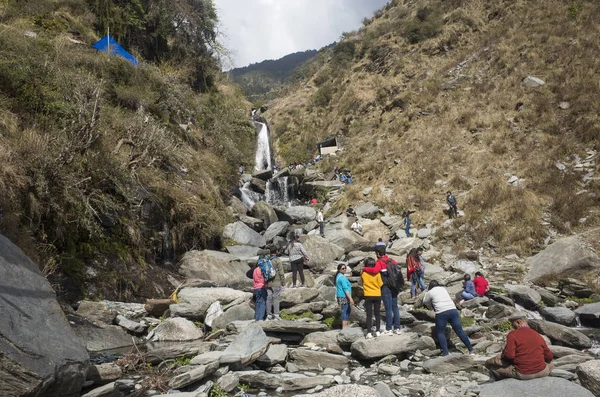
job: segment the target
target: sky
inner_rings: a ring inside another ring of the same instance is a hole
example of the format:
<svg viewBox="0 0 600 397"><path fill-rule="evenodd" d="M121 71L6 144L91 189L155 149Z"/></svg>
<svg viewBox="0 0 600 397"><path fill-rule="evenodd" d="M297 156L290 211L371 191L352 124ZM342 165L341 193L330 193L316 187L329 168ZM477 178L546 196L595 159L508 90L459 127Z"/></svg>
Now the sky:
<svg viewBox="0 0 600 397"><path fill-rule="evenodd" d="M361 25L364 17L372 17L375 10L384 6L389 0L214 0L220 21L221 41L230 52L234 67L241 67L268 59L277 59L291 53L313 49L318 49L339 39L342 33L358 29ZM226 61L225 69L232 67Z"/></svg>

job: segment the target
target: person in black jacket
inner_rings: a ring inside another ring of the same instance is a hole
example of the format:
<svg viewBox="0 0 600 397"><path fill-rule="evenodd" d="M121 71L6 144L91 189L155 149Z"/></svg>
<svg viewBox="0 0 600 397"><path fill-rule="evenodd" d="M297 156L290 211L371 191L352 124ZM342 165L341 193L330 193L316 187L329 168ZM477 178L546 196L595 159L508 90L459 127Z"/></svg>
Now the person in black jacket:
<svg viewBox="0 0 600 397"><path fill-rule="evenodd" d="M449 207L449 218L458 217L457 202L455 196L451 194L453 193L450 191L447 192L446 202L448 203Z"/></svg>

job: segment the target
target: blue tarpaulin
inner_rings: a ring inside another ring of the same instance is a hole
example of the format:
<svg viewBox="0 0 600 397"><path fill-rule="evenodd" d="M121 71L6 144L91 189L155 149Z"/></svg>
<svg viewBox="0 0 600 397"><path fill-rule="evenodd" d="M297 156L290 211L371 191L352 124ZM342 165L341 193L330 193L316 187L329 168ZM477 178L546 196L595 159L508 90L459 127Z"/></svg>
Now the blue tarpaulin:
<svg viewBox="0 0 600 397"><path fill-rule="evenodd" d="M138 63L137 59L130 54L115 40L111 36L106 36L93 45L93 49L94 48L100 51L106 52L110 51L110 54L114 54L121 57L125 59L133 65L137 65Z"/></svg>

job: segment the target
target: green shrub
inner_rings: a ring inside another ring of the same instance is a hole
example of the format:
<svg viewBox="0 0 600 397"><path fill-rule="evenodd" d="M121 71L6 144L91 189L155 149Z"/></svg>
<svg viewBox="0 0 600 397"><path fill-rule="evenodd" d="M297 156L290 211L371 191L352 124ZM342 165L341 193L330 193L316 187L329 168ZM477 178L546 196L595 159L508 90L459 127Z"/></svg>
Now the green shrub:
<svg viewBox="0 0 600 397"><path fill-rule="evenodd" d="M331 101L333 96L333 90L331 86L327 84L320 87L315 93L313 97L313 104L318 107L327 107Z"/></svg>
<svg viewBox="0 0 600 397"><path fill-rule="evenodd" d="M498 331L504 332L508 332L512 330L512 325L510 321L503 321L495 326L494 329Z"/></svg>
<svg viewBox="0 0 600 397"><path fill-rule="evenodd" d="M474 318L470 317L461 317L461 325L464 327L468 327L473 326L476 322Z"/></svg>
<svg viewBox="0 0 600 397"><path fill-rule="evenodd" d="M341 327L342 323L341 316L337 315L333 317L324 318L323 323L327 325L329 329L336 329Z"/></svg>
<svg viewBox="0 0 600 397"><path fill-rule="evenodd" d="M289 313L284 310L280 313L281 318L284 320L292 320L305 319L309 319L312 321L316 321L317 317L314 313L310 312L306 312L296 315L289 314Z"/></svg>
<svg viewBox="0 0 600 397"><path fill-rule="evenodd" d="M404 27L404 35L410 44L415 44L438 35L441 31L443 23L442 14L439 10L433 10L427 6L418 10L415 18L409 21Z"/></svg>

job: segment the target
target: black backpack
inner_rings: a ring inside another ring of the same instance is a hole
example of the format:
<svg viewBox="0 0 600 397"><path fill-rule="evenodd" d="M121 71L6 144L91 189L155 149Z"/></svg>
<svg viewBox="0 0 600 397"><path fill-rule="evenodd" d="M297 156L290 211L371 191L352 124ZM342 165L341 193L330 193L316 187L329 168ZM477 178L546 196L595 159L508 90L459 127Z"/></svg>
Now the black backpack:
<svg viewBox="0 0 600 397"><path fill-rule="evenodd" d="M386 264L387 272L387 286L396 290L400 290L404 285L405 281L403 276L401 270L400 266L392 260L388 259Z"/></svg>

